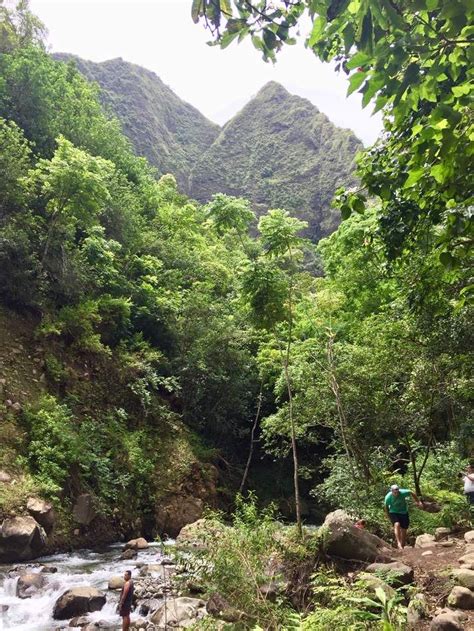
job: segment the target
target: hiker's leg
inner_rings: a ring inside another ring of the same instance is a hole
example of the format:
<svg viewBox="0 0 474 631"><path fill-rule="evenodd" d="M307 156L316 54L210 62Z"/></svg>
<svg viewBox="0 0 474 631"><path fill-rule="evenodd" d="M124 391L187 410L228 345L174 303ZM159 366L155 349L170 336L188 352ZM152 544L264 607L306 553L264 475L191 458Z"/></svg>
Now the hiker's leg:
<svg viewBox="0 0 474 631"><path fill-rule="evenodd" d="M131 616L127 615L123 617L122 630L125 631L129 631L130 623L130 617Z"/></svg>
<svg viewBox="0 0 474 631"><path fill-rule="evenodd" d="M402 545L403 549L406 545L407 537L407 529L406 529L402 527L400 529L401 533L401 537Z"/></svg>
<svg viewBox="0 0 474 631"><path fill-rule="evenodd" d="M399 522L395 522L394 527L394 533L398 548L402 549L403 545L401 536L401 527Z"/></svg>

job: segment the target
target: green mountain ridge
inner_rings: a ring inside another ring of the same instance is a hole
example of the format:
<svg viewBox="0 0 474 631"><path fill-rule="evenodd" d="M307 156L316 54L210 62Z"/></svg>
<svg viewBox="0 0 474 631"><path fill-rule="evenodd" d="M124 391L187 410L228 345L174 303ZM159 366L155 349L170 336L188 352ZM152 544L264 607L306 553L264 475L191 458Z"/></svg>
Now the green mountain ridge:
<svg viewBox="0 0 474 631"><path fill-rule="evenodd" d="M188 179L190 170L193 164L212 143L219 133L219 126L211 122L195 108L181 99L153 72L137 65L118 58L99 63L88 61L66 53L53 54L55 59L62 61L72 61L86 78L99 84L103 103L120 119L125 134L131 141L137 154L146 157L152 165L156 167L161 174L172 173L176 178L180 187L184 192L189 193Z"/></svg>
<svg viewBox="0 0 474 631"><path fill-rule="evenodd" d="M244 108L225 125L220 134L192 171L190 188L194 197L203 203L216 191L251 199L258 213L263 213L269 207L283 207L309 223L308 235L316 240L334 230L339 222L339 213L330 209L331 200L337 187L355 185L354 158L362 144L351 131L338 128L308 100L291 94L277 82L268 82Z"/></svg>
<svg viewBox="0 0 474 631"><path fill-rule="evenodd" d="M152 72L119 58L99 63L91 62L69 54L54 54L55 59L73 62L85 77L100 84L103 102L121 121L125 135L130 139L137 153L146 157L160 174L172 173L185 193L205 204L217 192L244 197L250 200L259 215L271 207L284 207L309 223L307 235L315 240L332 232L339 224L339 213L331 209L331 200L337 187L355 185L354 157L363 146L351 130L338 128L308 100L291 94L277 82L269 82L222 128L208 120L197 109L183 101Z"/></svg>

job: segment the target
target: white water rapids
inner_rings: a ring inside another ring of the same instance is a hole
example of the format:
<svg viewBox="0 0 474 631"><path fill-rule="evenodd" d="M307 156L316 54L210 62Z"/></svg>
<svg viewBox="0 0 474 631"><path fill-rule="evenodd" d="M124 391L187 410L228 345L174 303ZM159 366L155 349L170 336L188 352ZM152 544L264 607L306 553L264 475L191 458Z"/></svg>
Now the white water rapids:
<svg viewBox="0 0 474 631"><path fill-rule="evenodd" d="M5 631L52 631L56 629L66 628L73 630L68 625L70 621L54 621L52 615L54 605L59 596L68 589L79 586L92 586L104 591L107 600L103 610L88 614L89 621L105 621L116 624L119 629L121 620L116 612L119 592L107 590L107 583L112 576L122 576L126 569L132 570L133 578L139 574L135 563L159 563L163 556L161 544L151 544L149 548L138 553L137 559L123 560L119 558L123 548L123 544L113 544L101 552L83 550L36 559L33 563L56 567L58 572L45 575L48 582L37 594L23 600L16 596L17 577L12 578L8 576L8 571L23 564L0 565L0 630ZM39 572L39 568L32 567L27 573ZM140 616L136 612L131 615L132 621Z"/></svg>

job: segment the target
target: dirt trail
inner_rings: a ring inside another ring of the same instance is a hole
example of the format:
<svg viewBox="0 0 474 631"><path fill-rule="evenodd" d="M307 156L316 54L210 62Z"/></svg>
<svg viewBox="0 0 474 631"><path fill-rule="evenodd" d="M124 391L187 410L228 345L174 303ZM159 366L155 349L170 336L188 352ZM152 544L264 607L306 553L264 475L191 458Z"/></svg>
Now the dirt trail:
<svg viewBox="0 0 474 631"><path fill-rule="evenodd" d="M450 578L451 569L460 569L459 558L467 553L466 544L462 535L454 535L427 548L418 548L408 547L403 550L394 551L393 557L403 562L414 569L415 579L416 584L426 596L428 600L430 612L433 616L435 610L446 606L446 600L454 584L453 579ZM464 631L474 631L474 611L466 611L466 618L463 624ZM419 624L417 631L423 631L428 630L431 622L427 621Z"/></svg>

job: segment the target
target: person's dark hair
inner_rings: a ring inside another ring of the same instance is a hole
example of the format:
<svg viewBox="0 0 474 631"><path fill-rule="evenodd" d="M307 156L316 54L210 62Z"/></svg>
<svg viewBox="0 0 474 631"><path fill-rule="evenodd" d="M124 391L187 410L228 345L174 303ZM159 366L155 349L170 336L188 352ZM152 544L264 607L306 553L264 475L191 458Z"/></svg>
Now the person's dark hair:
<svg viewBox="0 0 474 631"><path fill-rule="evenodd" d="M125 574L129 576L130 578L132 575L132 574L131 570L125 570Z"/></svg>

